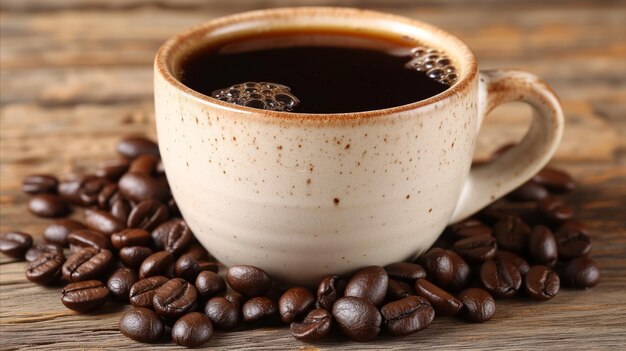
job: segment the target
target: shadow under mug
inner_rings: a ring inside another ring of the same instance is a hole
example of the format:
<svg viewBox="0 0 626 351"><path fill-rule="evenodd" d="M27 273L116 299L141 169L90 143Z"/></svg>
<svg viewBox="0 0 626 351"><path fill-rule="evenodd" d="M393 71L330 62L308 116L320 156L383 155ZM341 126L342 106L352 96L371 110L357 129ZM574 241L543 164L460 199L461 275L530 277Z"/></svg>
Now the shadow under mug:
<svg viewBox="0 0 626 351"><path fill-rule="evenodd" d="M328 274L345 274L367 265L382 265L414 258L432 245L446 225L469 216L528 180L549 161L560 141L564 120L557 97L545 83L529 73L502 70L478 72L476 58L462 41L443 30L418 21L379 12L342 8L284 8L249 12L217 19L190 29L168 40L160 49L155 60L155 104L159 147L173 195L185 219L200 242L225 265L248 264L260 267L280 281L311 286ZM193 91L180 82L180 62L188 53L201 46L255 33L286 29L310 30L331 29L340 32L381 32L443 51L452 59L459 74L457 82L444 92L424 100L402 106L366 112L333 114L309 114L266 111L228 104ZM485 115L496 106L509 101L524 101L535 109L531 125L522 141L494 162L470 169L476 138Z"/></svg>

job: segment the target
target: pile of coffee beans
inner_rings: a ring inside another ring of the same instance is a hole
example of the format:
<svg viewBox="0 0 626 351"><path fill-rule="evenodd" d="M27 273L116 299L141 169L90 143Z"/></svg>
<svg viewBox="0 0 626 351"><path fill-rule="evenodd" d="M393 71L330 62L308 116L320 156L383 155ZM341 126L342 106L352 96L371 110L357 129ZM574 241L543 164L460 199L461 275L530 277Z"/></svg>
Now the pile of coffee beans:
<svg viewBox="0 0 626 351"><path fill-rule="evenodd" d="M109 301L134 306L120 318L119 329L123 335L140 342L163 341L167 333L178 346L194 347L206 343L212 336L214 329L223 331L260 326L287 324L296 339L312 343L336 330L352 340L364 342L375 339L382 332L395 336L409 335L428 327L436 316L458 316L470 322L486 322L495 315L496 299L520 296L540 301L550 300L558 294L561 285L580 289L595 286L601 277L598 265L590 256L591 240L585 225L575 219L573 209L558 194L575 189L570 175L548 167L502 200L482 211L474 217L448 227L434 245L415 262L400 262L387 265L365 267L348 277L333 275L323 278L315 291L302 286L281 290L261 268L244 265L230 266L224 275L218 274L220 266L198 242L180 214L170 192L156 144L146 138L130 137L119 142L117 148L120 158L102 163L89 174L69 176L60 181L52 175L31 175L23 180L23 191L31 195L28 207L34 215L51 218L64 217L80 206L84 209L84 221L64 218L51 223L43 232L44 243L34 244L31 235L16 231L3 233L0 238L0 251L8 256L29 261L25 277L36 284L51 285L66 284L61 293L61 301L67 308L83 313L102 308ZM508 146L493 155L498 157Z"/></svg>

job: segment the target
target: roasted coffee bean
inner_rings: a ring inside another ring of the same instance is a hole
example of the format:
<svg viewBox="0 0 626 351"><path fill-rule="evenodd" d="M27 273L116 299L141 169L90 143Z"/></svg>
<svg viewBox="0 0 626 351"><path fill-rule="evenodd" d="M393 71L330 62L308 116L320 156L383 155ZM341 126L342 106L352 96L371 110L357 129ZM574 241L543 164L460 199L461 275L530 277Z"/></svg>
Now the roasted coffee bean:
<svg viewBox="0 0 626 351"><path fill-rule="evenodd" d="M211 320L204 314L197 312L191 312L179 318L172 327L172 339L177 345L193 348L204 344L212 337L213 331Z"/></svg>
<svg viewBox="0 0 626 351"><path fill-rule="evenodd" d="M197 289L200 296L205 297L211 297L215 295L226 291L226 284L224 280L217 273L209 271L203 271L198 274L195 280L195 285Z"/></svg>
<svg viewBox="0 0 626 351"><path fill-rule="evenodd" d="M109 180L105 178L93 177L94 178L89 178L83 182L78 192L79 204L86 207L98 205L98 199L101 192L106 186L110 184Z"/></svg>
<svg viewBox="0 0 626 351"><path fill-rule="evenodd" d="M238 293L232 290L227 290L229 291L225 292L222 296L227 300L234 304L234 305L237 309L241 309L241 308L246 300L246 298Z"/></svg>
<svg viewBox="0 0 626 351"><path fill-rule="evenodd" d="M543 186L531 180L529 180L508 194L507 197L512 200L525 202L526 201L539 201L544 199L548 197L549 193L547 189Z"/></svg>
<svg viewBox="0 0 626 351"><path fill-rule="evenodd" d="M277 314L277 307L274 301L264 296L258 296L250 299L243 304L242 309L242 314L244 322L253 322L261 320L271 319L273 317Z"/></svg>
<svg viewBox="0 0 626 351"><path fill-rule="evenodd" d="M575 183L570 175L569 175L563 171L553 168L547 167L543 169L532 178L534 182L542 185L547 187L552 191L559 192L570 191L575 188Z"/></svg>
<svg viewBox="0 0 626 351"><path fill-rule="evenodd" d="M74 282L97 279L102 279L104 275L111 265L113 261L113 255L109 250L86 247L69 257L62 268L63 277L70 282Z"/></svg>
<svg viewBox="0 0 626 351"><path fill-rule="evenodd" d="M110 249L110 241L108 237L101 233L97 231L88 229L82 229L71 232L67 238L67 240L74 252L78 251L83 248L88 247L99 249Z"/></svg>
<svg viewBox="0 0 626 351"><path fill-rule="evenodd" d="M126 172L120 179L118 185L122 194L128 198L136 202L140 202L144 200L151 199L163 202L167 202L169 195L169 190L167 186L167 182L143 173L134 173Z"/></svg>
<svg viewBox="0 0 626 351"><path fill-rule="evenodd" d="M103 187L99 193L97 199L98 206L100 209L108 211L111 210L112 206L115 202L124 198L120 192L117 183L110 183Z"/></svg>
<svg viewBox="0 0 626 351"><path fill-rule="evenodd" d="M398 263L393 263L386 266L384 268L390 278L401 280L405 280L414 281L418 279L426 277L426 272L423 267L418 264L406 262L396 262Z"/></svg>
<svg viewBox="0 0 626 351"><path fill-rule="evenodd" d="M151 241L150 233L146 230L133 228L135 229L125 229L120 232L112 234L111 238L111 242L114 247L119 250L125 247L134 246L148 246Z"/></svg>
<svg viewBox="0 0 626 351"><path fill-rule="evenodd" d="M109 290L101 281L95 280L88 280L68 284L62 291L62 303L69 309L82 313L94 310L105 304L109 296Z"/></svg>
<svg viewBox="0 0 626 351"><path fill-rule="evenodd" d="M136 270L140 267L143 261L148 257L154 253L150 248L141 246L123 247L118 253L120 261L126 266L132 268Z"/></svg>
<svg viewBox="0 0 626 351"><path fill-rule="evenodd" d="M139 307L138 308L134 308L124 313L119 322L119 329L122 334L131 339L139 342L148 343L154 342L160 339L164 332L165 328L164 324L159 316L153 311L147 308Z"/></svg>
<svg viewBox="0 0 626 351"><path fill-rule="evenodd" d="M102 162L97 165L94 171L94 175L98 177L105 178L111 181L117 181L123 174L127 172L130 162L125 158L120 158L116 159L107 160Z"/></svg>
<svg viewBox="0 0 626 351"><path fill-rule="evenodd" d="M84 212L86 225L90 228L98 231L108 236L112 235L114 233L119 232L126 228L125 224L121 222L115 217L110 213L105 211L94 209L85 209Z"/></svg>
<svg viewBox="0 0 626 351"><path fill-rule="evenodd" d="M490 235L474 235L458 241L454 243L454 250L462 256L466 260L471 263L480 263L494 258L497 250L497 246L496 239Z"/></svg>
<svg viewBox="0 0 626 351"><path fill-rule="evenodd" d="M399 280L392 279L390 278L388 282L388 287L386 295L386 300L393 301L401 299L406 297L410 295L415 295L412 287L407 282Z"/></svg>
<svg viewBox="0 0 626 351"><path fill-rule="evenodd" d="M198 296L196 288L191 283L179 278L174 278L165 283L157 289L153 298L153 305L156 312L161 316L172 319L176 319L191 310L194 306L197 300Z"/></svg>
<svg viewBox="0 0 626 351"><path fill-rule="evenodd" d="M463 315L466 320L473 322L477 322L481 323L489 320L494 316L496 308L495 300L493 298L487 291L479 288L469 288L462 291L458 294L458 297L463 304Z"/></svg>
<svg viewBox="0 0 626 351"><path fill-rule="evenodd" d="M240 320L238 307L237 307L231 302L223 297L213 297L205 304L204 312L209 318L215 327L216 329L229 330L238 325Z"/></svg>
<svg viewBox="0 0 626 351"><path fill-rule="evenodd" d="M526 274L530 268L530 266L527 261L518 255L511 252L502 250L498 250L495 256L494 261L505 261L510 263L514 265L518 270L523 277Z"/></svg>
<svg viewBox="0 0 626 351"><path fill-rule="evenodd" d="M470 269L466 262L454 251L436 248L432 248L420 257L420 261L427 272L429 279L433 281L436 285L446 289L455 290L461 290L465 285L469 276Z"/></svg>
<svg viewBox="0 0 626 351"><path fill-rule="evenodd" d="M550 266L554 265L557 259L557 243L554 236L550 230L550 229L542 225L535 226L531 232L529 239L529 252L533 262Z"/></svg>
<svg viewBox="0 0 626 351"><path fill-rule="evenodd" d="M66 216L70 213L71 209L59 195L42 193L33 196L29 201L28 208L31 213L39 217L54 218Z"/></svg>
<svg viewBox="0 0 626 351"><path fill-rule="evenodd" d="M164 276L152 276L138 281L130 287L129 300L131 304L136 307L144 307L153 308L153 299L158 288L170 280Z"/></svg>
<svg viewBox="0 0 626 351"><path fill-rule="evenodd" d="M461 222L455 224L450 227L451 232L458 238L465 238L478 235L492 235L492 229L484 224L478 220L474 219L468 219Z"/></svg>
<svg viewBox="0 0 626 351"><path fill-rule="evenodd" d="M584 256L569 261L565 266L561 277L565 285L581 289L595 286L599 283L601 274L598 264L594 260Z"/></svg>
<svg viewBox="0 0 626 351"><path fill-rule="evenodd" d="M157 166L158 160L155 156L147 154L139 156L132 161L129 168L128 172L135 173L141 173L150 175L154 174Z"/></svg>
<svg viewBox="0 0 626 351"><path fill-rule="evenodd" d="M33 242L32 236L26 233L15 231L11 232L5 232L0 235L0 252L10 257L15 258L23 259L25 254L28 249L32 246Z"/></svg>
<svg viewBox="0 0 626 351"><path fill-rule="evenodd" d="M364 299L356 297L347 296L339 299L333 304L332 315L343 334L355 341L363 342L372 340L376 338L380 332L382 321L382 317L376 306Z"/></svg>
<svg viewBox="0 0 626 351"><path fill-rule="evenodd" d="M302 322L291 322L290 329L293 337L298 340L308 342L312 342L320 339L327 335L330 332L332 324L332 316L326 309L314 309L308 313Z"/></svg>
<svg viewBox="0 0 626 351"><path fill-rule="evenodd" d="M61 246L54 244L41 243L33 246L26 252L25 257L26 261L31 262L36 260L42 255L47 253L51 253L60 256L64 258L63 249Z"/></svg>
<svg viewBox="0 0 626 351"><path fill-rule="evenodd" d="M62 277L62 267L65 260L64 256L53 253L45 253L40 256L29 264L25 274L28 280L37 284L43 285L47 285L55 283Z"/></svg>
<svg viewBox="0 0 626 351"><path fill-rule="evenodd" d="M538 203L538 209L541 214L547 219L552 222L556 223L560 223L572 218L573 216L573 212L572 208L560 199L554 198L546 198Z"/></svg>
<svg viewBox="0 0 626 351"><path fill-rule="evenodd" d="M435 241L431 247L433 248L450 249L452 248L452 246L447 238L442 235Z"/></svg>
<svg viewBox="0 0 626 351"><path fill-rule="evenodd" d="M392 335L399 336L409 335L428 327L435 317L435 311L427 299L417 296L410 296L403 299L388 303L381 308L381 314L384 320L387 329Z"/></svg>
<svg viewBox="0 0 626 351"><path fill-rule="evenodd" d="M480 279L483 286L492 294L497 297L510 297L516 295L522 283L521 275L515 266L515 265L505 261L485 261L481 267L480 272Z"/></svg>
<svg viewBox="0 0 626 351"><path fill-rule="evenodd" d="M23 178L22 185L22 190L24 193L33 194L49 193L53 194L57 192L58 181L57 178L51 175L42 174L40 175L30 175Z"/></svg>
<svg viewBox="0 0 626 351"><path fill-rule="evenodd" d="M527 250L530 231L529 227L518 217L507 217L497 222L494 226L494 234L499 248L517 253L523 253Z"/></svg>
<svg viewBox="0 0 626 351"><path fill-rule="evenodd" d="M176 262L174 269L174 273L176 277L182 278L188 281L195 281L200 271L199 265L197 261L193 257L186 255L182 255Z"/></svg>
<svg viewBox="0 0 626 351"><path fill-rule="evenodd" d="M298 317L308 312L315 302L315 298L312 292L305 288L301 287L295 287L289 289L283 293L278 302L278 308L280 316L283 322L287 323L291 323Z"/></svg>
<svg viewBox="0 0 626 351"><path fill-rule="evenodd" d="M159 225L167 220L169 216L168 207L155 200L145 200L137 204L131 211L128 217L127 224L128 228L140 228L149 231L155 228Z"/></svg>
<svg viewBox="0 0 626 351"><path fill-rule="evenodd" d="M524 279L524 285L526 291L530 297L536 300L545 301L553 298L558 293L560 286L560 279L556 272L545 266L541 265L537 265L530 268Z"/></svg>
<svg viewBox="0 0 626 351"><path fill-rule="evenodd" d="M159 157L159 152L158 145L152 141L146 138L139 136L129 136L119 141L116 146L116 149L118 153L127 158L133 159L143 154L147 154Z"/></svg>
<svg viewBox="0 0 626 351"><path fill-rule="evenodd" d="M331 310L334 303L338 298L343 296L345 288L347 282L343 279L337 276L331 275L324 277L318 286L317 295L317 304L323 308L327 310Z"/></svg>
<svg viewBox="0 0 626 351"><path fill-rule="evenodd" d="M557 231L555 237L557 245L559 259L567 260L586 255L591 251L592 246L591 239L584 228L580 226L568 225L566 227L564 223Z"/></svg>
<svg viewBox="0 0 626 351"><path fill-rule="evenodd" d="M153 230L151 231L151 235L154 247L158 249L164 249L165 245L165 241L170 229L180 222L183 222L183 220L179 218L175 218L170 220L163 223Z"/></svg>
<svg viewBox="0 0 626 351"><path fill-rule="evenodd" d="M72 204L82 205L81 197L82 189L85 183L89 181L98 178L92 175L85 175L73 174L64 179L59 182L58 187L58 192L61 197L66 201Z"/></svg>
<svg viewBox="0 0 626 351"><path fill-rule="evenodd" d="M184 221L176 221L169 230L164 238L164 248L168 251L175 255L178 255L185 251L192 243L194 239L193 234L190 229Z"/></svg>
<svg viewBox="0 0 626 351"><path fill-rule="evenodd" d="M463 306L461 301L449 293L433 284L425 279L418 279L415 284L415 290L416 294L428 300L434 308L438 315L454 315L458 313Z"/></svg>
<svg viewBox="0 0 626 351"><path fill-rule="evenodd" d="M62 219L56 221L45 228L43 234L45 240L50 243L57 244L66 248L69 244L67 238L71 232L82 229L86 228L82 223L75 220L69 219Z"/></svg>
<svg viewBox="0 0 626 351"><path fill-rule="evenodd" d="M248 297L253 297L265 295L269 290L271 286L271 279L265 271L257 267L246 265L236 265L229 268L227 272L226 279L231 288L242 295Z"/></svg>
<svg viewBox="0 0 626 351"><path fill-rule="evenodd" d="M363 298L377 306L383 302L388 288L388 274L381 266L370 266L360 270L352 276L346 285L345 292L345 296L349 296Z"/></svg>
<svg viewBox="0 0 626 351"><path fill-rule="evenodd" d="M153 254L146 258L142 263L139 270L139 278L142 279L152 276L161 275L165 275L174 263L174 259L173 255L166 251L161 251Z"/></svg>
<svg viewBox="0 0 626 351"><path fill-rule="evenodd" d="M127 303L129 300L130 290L133 285L138 281L138 277L136 272L132 269L128 268L118 268L108 279L107 286L113 298L118 301Z"/></svg>
<svg viewBox="0 0 626 351"><path fill-rule="evenodd" d="M198 261L199 270L200 272L205 271L218 272L219 270L219 263L215 262L207 261Z"/></svg>
<svg viewBox="0 0 626 351"><path fill-rule="evenodd" d="M202 245L198 244L193 244L180 256L184 255L188 255L193 258L197 261L208 261L210 258L208 252Z"/></svg>
<svg viewBox="0 0 626 351"><path fill-rule="evenodd" d="M110 211L111 215L117 219L122 223L127 223L132 207L129 201L125 198L121 198L112 203Z"/></svg>

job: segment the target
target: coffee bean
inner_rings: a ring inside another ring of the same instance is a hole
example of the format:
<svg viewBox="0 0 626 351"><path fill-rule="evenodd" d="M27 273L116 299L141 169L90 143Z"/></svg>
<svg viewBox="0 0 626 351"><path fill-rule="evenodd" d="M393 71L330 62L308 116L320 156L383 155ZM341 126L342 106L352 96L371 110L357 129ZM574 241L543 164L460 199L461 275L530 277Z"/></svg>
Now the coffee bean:
<svg viewBox="0 0 626 351"><path fill-rule="evenodd" d="M430 325L435 316L435 312L428 300L418 296L410 296L403 299L388 303L381 308L381 314L384 320L387 329L392 335L399 336L409 335L424 329Z"/></svg>
<svg viewBox="0 0 626 351"><path fill-rule="evenodd" d="M308 312L315 302L315 298L312 292L305 288L301 287L295 287L287 290L280 298L278 302L278 308L280 316L283 322L287 323L291 323L299 316Z"/></svg>
<svg viewBox="0 0 626 351"><path fill-rule="evenodd" d="M533 181L537 183L547 187L552 191L559 192L570 191L575 188L575 183L569 174L563 171L554 168L546 167L533 177Z"/></svg>
<svg viewBox="0 0 626 351"><path fill-rule="evenodd" d="M90 175L84 175L74 174L69 176L65 179L61 180L58 185L58 192L61 197L66 201L72 204L83 205L81 198L82 190L86 182L97 179L97 177Z"/></svg>
<svg viewBox="0 0 626 351"><path fill-rule="evenodd" d="M136 307L144 307L153 308L153 299L158 288L170 280L164 276L152 276L138 281L130 287L129 300L131 304Z"/></svg>
<svg viewBox="0 0 626 351"><path fill-rule="evenodd" d="M187 225L184 221L178 221L174 223L165 236L163 241L165 250L170 252L175 255L178 255L185 251L192 243L194 238L193 234Z"/></svg>
<svg viewBox="0 0 626 351"><path fill-rule="evenodd" d="M109 296L109 291L105 285L101 281L95 280L88 280L68 284L62 291L62 303L69 309L82 313L94 310L105 304Z"/></svg>
<svg viewBox="0 0 626 351"><path fill-rule="evenodd" d="M31 262L36 260L42 255L47 253L51 253L59 256L64 257L63 250L61 246L54 244L41 243L33 246L26 252L25 257L26 261Z"/></svg>
<svg viewBox="0 0 626 351"><path fill-rule="evenodd" d="M544 301L552 299L558 293L560 286L560 279L556 272L545 266L538 265L530 268L524 279L524 283L525 289L529 296L535 300Z"/></svg>
<svg viewBox="0 0 626 351"><path fill-rule="evenodd" d="M222 297L214 297L207 301L204 310L205 314L209 317L215 328L223 330L229 330L233 328L239 323L240 318L238 309L233 303Z"/></svg>
<svg viewBox="0 0 626 351"><path fill-rule="evenodd" d="M200 271L199 265L197 261L193 258L191 256L183 255L177 261L174 268L174 273L176 277L182 278L188 281L195 281Z"/></svg>
<svg viewBox="0 0 626 351"><path fill-rule="evenodd" d="M462 256L466 261L473 263L480 263L494 258L497 250L497 246L496 239L490 235L474 235L458 241L454 243L454 250Z"/></svg>
<svg viewBox="0 0 626 351"><path fill-rule="evenodd" d="M218 272L219 270L219 263L215 262L207 261L198 261L198 265L199 269L200 272L205 271Z"/></svg>
<svg viewBox="0 0 626 351"><path fill-rule="evenodd" d="M463 306L461 301L449 293L433 284L425 279L418 279L415 284L415 288L416 294L428 300L432 304L438 315L454 315L458 313Z"/></svg>
<svg viewBox="0 0 626 351"><path fill-rule="evenodd" d="M37 284L44 285L54 284L62 277L62 266L65 261L64 256L49 252L39 256L29 264L25 274L28 280Z"/></svg>
<svg viewBox="0 0 626 351"><path fill-rule="evenodd" d="M427 272L429 279L433 281L436 285L446 289L454 290L454 291L462 289L465 285L469 276L470 269L466 262L454 251L437 248L432 248L420 257L420 261Z"/></svg>
<svg viewBox="0 0 626 351"><path fill-rule="evenodd" d="M139 269L143 261L148 257L154 253L150 248L141 246L132 246L130 247L125 247L120 250L118 254L121 262L128 267L135 269Z"/></svg>
<svg viewBox="0 0 626 351"><path fill-rule="evenodd" d="M128 172L135 173L141 173L151 175L155 173L156 167L159 160L155 156L147 154L139 156L132 161L129 168Z"/></svg>
<svg viewBox="0 0 626 351"><path fill-rule="evenodd" d="M81 229L72 232L68 235L67 240L71 246L74 252L86 247L90 247L98 249L110 249L111 245L108 237L98 231L86 229Z"/></svg>
<svg viewBox="0 0 626 351"><path fill-rule="evenodd" d="M271 286L271 279L267 273L261 269L253 266L245 265L236 265L229 268L227 272L226 279L231 288L242 295L248 297L253 297L265 295L269 290Z"/></svg>
<svg viewBox="0 0 626 351"><path fill-rule="evenodd" d="M101 279L110 266L113 260L113 255L109 250L86 247L69 257L63 266L62 269L63 276L67 281L74 282L97 279Z"/></svg>
<svg viewBox="0 0 626 351"><path fill-rule="evenodd" d="M133 159L143 154L147 154L159 157L159 152L158 145L152 141L146 138L138 136L129 136L119 141L116 146L116 149L118 153L127 158Z"/></svg>
<svg viewBox="0 0 626 351"><path fill-rule="evenodd" d="M172 319L176 319L192 309L196 303L198 295L195 287L191 283L179 278L174 278L165 283L157 289L153 298L153 305L156 312L161 316Z"/></svg>
<svg viewBox="0 0 626 351"><path fill-rule="evenodd" d="M549 193L547 189L543 186L531 180L529 180L508 194L507 197L512 200L525 202L528 201L539 201L544 199L548 197Z"/></svg>
<svg viewBox="0 0 626 351"><path fill-rule="evenodd" d="M117 219L122 223L127 223L132 207L129 201L125 198L121 198L112 203L110 211L111 215Z"/></svg>
<svg viewBox="0 0 626 351"><path fill-rule="evenodd" d="M183 316L177 320L172 328L172 339L177 345L188 347L196 347L204 344L212 337L213 329L210 319L204 314L197 312L192 312Z"/></svg>
<svg viewBox="0 0 626 351"><path fill-rule="evenodd" d="M480 279L483 286L492 294L497 297L510 297L516 295L522 283L521 276L515 265L505 261L485 261L481 267L480 272Z"/></svg>
<svg viewBox="0 0 626 351"><path fill-rule="evenodd" d="M125 229L120 232L112 234L111 238L111 242L114 247L119 250L125 247L134 246L148 246L151 241L150 233L145 230L141 229Z"/></svg>
<svg viewBox="0 0 626 351"><path fill-rule="evenodd" d="M165 241L168 234L171 228L178 223L184 221L179 218L174 218L159 225L158 227L151 231L151 235L154 247L158 249L164 249L165 245Z"/></svg>
<svg viewBox="0 0 626 351"><path fill-rule="evenodd" d="M477 322L481 323L489 320L494 316L496 308L495 300L493 298L487 291L479 288L469 288L462 291L458 294L458 297L463 304L463 315L466 320L473 322Z"/></svg>
<svg viewBox="0 0 626 351"><path fill-rule="evenodd" d="M252 298L244 303L242 307L242 314L244 322L255 322L255 321L271 319L273 317L277 314L277 307L274 301L264 296L258 296Z"/></svg>
<svg viewBox="0 0 626 351"><path fill-rule="evenodd" d="M406 262L396 262L398 263L393 263L386 266L384 268L390 278L401 280L405 280L414 281L418 279L426 277L426 272L423 267L418 264Z"/></svg>
<svg viewBox="0 0 626 351"><path fill-rule="evenodd" d="M560 223L572 218L573 216L573 211L571 207L563 202L561 199L553 198L547 198L537 203L538 209L541 214L547 219L552 222L556 223Z"/></svg>
<svg viewBox="0 0 626 351"><path fill-rule="evenodd" d="M492 229L484 224L478 220L474 219L468 219L461 222L455 224L450 227L451 232L458 238L465 238L478 235L492 235Z"/></svg>
<svg viewBox="0 0 626 351"><path fill-rule="evenodd" d="M410 295L415 295L412 287L407 282L393 279L390 278L388 281L388 287L386 295L386 300L393 301L401 299L406 297Z"/></svg>
<svg viewBox="0 0 626 351"><path fill-rule="evenodd" d="M174 263L174 259L173 255L166 251L161 251L153 254L146 258L142 263L139 270L139 278L142 279L152 276L161 275L166 275L167 271L172 268Z"/></svg>
<svg viewBox="0 0 626 351"><path fill-rule="evenodd" d="M119 200L124 199L124 197L119 190L117 183L110 183L103 187L98 194L97 199L98 207L103 210L110 211L114 203Z"/></svg>
<svg viewBox="0 0 626 351"><path fill-rule="evenodd" d="M388 288L388 276L386 271L380 266L370 266L360 270L352 276L352 277L348 282L345 289L345 296L349 296L362 298L377 306L383 302Z"/></svg>
<svg viewBox="0 0 626 351"><path fill-rule="evenodd" d="M29 201L28 208L31 213L39 217L54 218L66 216L70 213L71 209L58 195L42 193L33 196Z"/></svg>
<svg viewBox="0 0 626 351"><path fill-rule="evenodd" d="M121 222L115 217L110 213L105 211L94 209L85 209L84 212L86 225L90 228L98 231L108 236L121 231L126 228L125 224Z"/></svg>
<svg viewBox="0 0 626 351"><path fill-rule="evenodd" d="M527 261L518 255L511 252L502 250L498 250L495 256L494 261L505 261L510 263L514 265L518 270L522 276L526 275L530 267Z"/></svg>
<svg viewBox="0 0 626 351"><path fill-rule="evenodd" d="M567 260L586 255L591 251L592 246L591 239L584 228L571 225L567 226L564 223L557 231L555 236L558 252L558 256L562 259Z"/></svg>
<svg viewBox="0 0 626 351"><path fill-rule="evenodd" d="M210 257L207 250L201 245L199 244L193 244L180 256L187 255L188 255L193 258L197 261L205 261L209 260Z"/></svg>
<svg viewBox="0 0 626 351"><path fill-rule="evenodd" d="M497 222L494 226L494 232L497 242L499 248L517 253L523 253L527 250L530 231L529 227L518 217L507 217Z"/></svg>
<svg viewBox="0 0 626 351"><path fill-rule="evenodd" d="M308 313L302 322L291 322L290 329L293 337L298 340L308 342L312 342L320 339L327 335L330 332L332 324L332 316L326 309L314 309Z"/></svg>
<svg viewBox="0 0 626 351"><path fill-rule="evenodd" d="M550 230L550 229L542 225L535 226L531 232L529 239L529 252L533 262L549 266L553 266L557 259L557 243L554 236Z"/></svg>
<svg viewBox="0 0 626 351"><path fill-rule="evenodd" d="M3 233L0 237L0 252L10 257L15 258L23 259L25 254L28 249L32 246L33 242L32 236L26 233L14 231L12 232L7 232Z"/></svg>
<svg viewBox="0 0 626 351"><path fill-rule="evenodd" d="M237 309L241 309L241 308L246 300L247 299L238 293L232 290L227 290L222 296L227 300L234 304Z"/></svg>
<svg viewBox="0 0 626 351"><path fill-rule="evenodd" d="M111 295L115 300L126 303L129 301L129 296L131 287L138 281L138 277L136 272L132 269L126 268L118 268L109 278L107 282L107 287L110 291Z"/></svg>
<svg viewBox="0 0 626 351"><path fill-rule="evenodd" d="M203 271L198 274L195 280L195 285L197 289L200 296L205 297L211 297L215 295L226 291L226 284L224 280L217 273L209 271Z"/></svg>
<svg viewBox="0 0 626 351"><path fill-rule="evenodd" d="M30 194L35 194L48 193L53 194L57 192L58 181L56 177L46 174L42 174L40 175L30 175L23 178L22 183L22 192Z"/></svg>
<svg viewBox="0 0 626 351"><path fill-rule="evenodd" d="M584 256L569 261L564 267L562 277L564 284L571 287L582 289L595 286L599 283L601 274L598 264L594 260Z"/></svg>
<svg viewBox="0 0 626 351"><path fill-rule="evenodd" d="M364 299L356 297L347 296L339 299L333 304L332 315L343 334L355 341L365 342L370 341L376 338L380 332L382 321L382 317L376 306Z"/></svg>
<svg viewBox="0 0 626 351"><path fill-rule="evenodd" d="M168 207L157 201L149 199L150 200L145 200L137 204L131 211L128 217L127 226L130 228L141 228L149 231L155 228L160 224L166 221L169 216Z"/></svg>
<svg viewBox="0 0 626 351"><path fill-rule="evenodd" d="M56 221L45 228L43 234L44 238L47 242L59 245L65 247L69 245L67 238L70 233L74 231L87 228L81 223L75 220L69 219L62 219Z"/></svg>
<svg viewBox="0 0 626 351"><path fill-rule="evenodd" d="M330 275L324 278L320 283L317 290L317 304L323 308L327 310L331 310L334 303L338 298L343 296L345 289L346 281L338 276Z"/></svg>
<svg viewBox="0 0 626 351"><path fill-rule="evenodd" d="M93 177L85 180L78 191L79 204L85 207L88 207L98 205L99 196L106 186L110 184L109 180L105 178Z"/></svg>
<svg viewBox="0 0 626 351"><path fill-rule="evenodd" d="M134 173L126 172L120 179L118 185L122 194L128 198L136 202L142 202L140 201L151 199L163 202L167 201L169 197L169 190L167 186L167 182L143 173Z"/></svg>
<svg viewBox="0 0 626 351"><path fill-rule="evenodd" d="M94 175L101 178L105 178L109 180L114 182L118 180L123 174L127 172L130 162L125 158L120 158L116 159L106 160L97 165L94 171Z"/></svg>
<svg viewBox="0 0 626 351"><path fill-rule="evenodd" d="M122 334L131 339L139 342L148 343L157 341L163 334L165 329L164 324L158 315L153 311L147 308L138 307L140 308L134 308L124 313L119 322L119 329Z"/></svg>

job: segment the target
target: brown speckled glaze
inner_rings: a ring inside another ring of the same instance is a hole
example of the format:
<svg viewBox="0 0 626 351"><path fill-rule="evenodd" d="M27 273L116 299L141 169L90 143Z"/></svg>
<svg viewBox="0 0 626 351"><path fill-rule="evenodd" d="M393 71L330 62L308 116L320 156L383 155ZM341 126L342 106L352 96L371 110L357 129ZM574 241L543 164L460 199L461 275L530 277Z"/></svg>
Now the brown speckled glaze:
<svg viewBox="0 0 626 351"><path fill-rule="evenodd" d="M529 74L518 72L489 72L478 74L474 55L460 40L430 25L396 16L363 10L336 8L290 8L250 12L223 18L193 28L167 41L157 55L155 63L155 99L159 144L168 179L181 212L202 244L225 264L249 264L262 267L276 278L298 284L311 285L328 273L346 273L370 264L382 265L416 256L431 245L447 224L468 216L528 179L549 160L560 140L563 121L558 101L548 88ZM184 86L176 79L179 59L190 50L211 41L225 40L244 33L280 30L287 28L318 28L364 32L372 31L420 42L450 54L460 74L458 83L441 94L412 104L376 111L327 115L271 112L230 105L198 93ZM523 100L536 108L537 113L526 139L494 164L469 172L476 137L484 114L497 105L508 100Z"/></svg>

